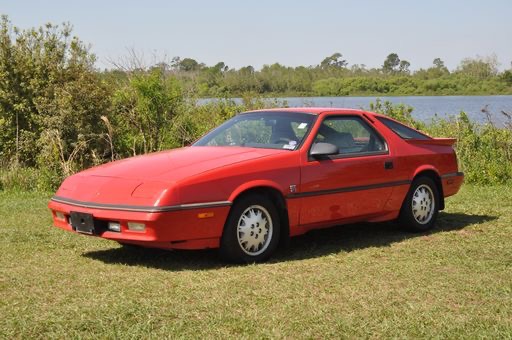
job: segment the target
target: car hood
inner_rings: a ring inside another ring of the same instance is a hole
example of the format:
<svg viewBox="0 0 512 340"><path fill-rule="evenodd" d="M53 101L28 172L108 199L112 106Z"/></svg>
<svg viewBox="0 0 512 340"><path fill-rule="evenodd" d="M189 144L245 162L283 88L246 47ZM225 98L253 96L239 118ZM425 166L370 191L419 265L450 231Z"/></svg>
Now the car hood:
<svg viewBox="0 0 512 340"><path fill-rule="evenodd" d="M289 151L285 150L247 148L239 147L222 147L197 146L182 148L129 158L122 160L108 163L79 173L83 176L113 177L122 179L143 181L154 180L168 182L175 182L187 177L195 175L206 171L233 164Z"/></svg>
<svg viewBox="0 0 512 340"><path fill-rule="evenodd" d="M67 178L62 184L57 192L56 196L84 202L95 202L109 204L123 203L136 205L158 205L163 203L175 183L192 176L218 168L290 151L286 150L244 148L240 147L220 147L198 146L178 149L129 158L109 163L86 170Z"/></svg>

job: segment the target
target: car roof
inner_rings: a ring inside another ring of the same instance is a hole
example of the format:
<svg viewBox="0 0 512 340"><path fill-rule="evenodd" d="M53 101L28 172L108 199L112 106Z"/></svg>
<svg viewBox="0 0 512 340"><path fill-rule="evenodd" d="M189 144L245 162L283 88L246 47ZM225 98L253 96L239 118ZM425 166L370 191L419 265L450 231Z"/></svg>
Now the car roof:
<svg viewBox="0 0 512 340"><path fill-rule="evenodd" d="M318 115L326 112L338 114L370 114L376 116L382 116L372 112L368 112L363 110L347 108L320 107L289 107L287 108L276 108L255 110L246 112L246 113L255 112L287 112L306 113Z"/></svg>

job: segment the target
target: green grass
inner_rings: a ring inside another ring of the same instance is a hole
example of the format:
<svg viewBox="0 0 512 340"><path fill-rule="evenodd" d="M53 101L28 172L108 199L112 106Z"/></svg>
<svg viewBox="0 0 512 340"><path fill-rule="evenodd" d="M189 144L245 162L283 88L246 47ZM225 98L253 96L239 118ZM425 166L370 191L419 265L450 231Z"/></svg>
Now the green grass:
<svg viewBox="0 0 512 340"><path fill-rule="evenodd" d="M270 263L244 266L227 266L219 261L215 251L167 251L122 248L110 241L73 234L52 227L46 204L49 195L30 193L0 193L0 338L57 337L96 338L185 337L344 338L373 337L512 338L512 187L465 187L458 195L448 200L445 212L441 213L437 228L428 234L412 234L404 232L392 224L366 224L346 226L314 232L292 240L289 249L280 250Z"/></svg>

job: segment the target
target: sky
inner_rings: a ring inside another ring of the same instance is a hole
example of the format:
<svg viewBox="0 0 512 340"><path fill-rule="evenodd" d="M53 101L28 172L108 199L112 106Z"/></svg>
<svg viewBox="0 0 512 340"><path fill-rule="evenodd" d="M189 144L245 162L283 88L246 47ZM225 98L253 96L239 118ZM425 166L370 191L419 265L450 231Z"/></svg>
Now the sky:
<svg viewBox="0 0 512 340"><path fill-rule="evenodd" d="M258 69L265 64L279 63L287 66L314 65L336 52L341 53L350 64L364 64L368 67L380 67L388 54L393 52L411 63L411 70L430 67L434 58L440 57L450 69L455 69L462 59L469 57L496 55L501 65L500 69L510 68L512 60L512 0L443 0L382 0L325 0L303 1L280 0L236 1L227 0L203 1L146 0L142 1L90 0L85 1L65 0L46 1L0 0L0 13L8 15L13 25L22 28L38 27L49 22L56 24L69 21L73 26L73 33L90 46L93 53L98 57L97 66L102 69L112 67L112 61L119 62L126 59L132 49L149 64L155 61L169 60L175 56L193 58L210 66L222 60L232 69L250 65Z"/></svg>

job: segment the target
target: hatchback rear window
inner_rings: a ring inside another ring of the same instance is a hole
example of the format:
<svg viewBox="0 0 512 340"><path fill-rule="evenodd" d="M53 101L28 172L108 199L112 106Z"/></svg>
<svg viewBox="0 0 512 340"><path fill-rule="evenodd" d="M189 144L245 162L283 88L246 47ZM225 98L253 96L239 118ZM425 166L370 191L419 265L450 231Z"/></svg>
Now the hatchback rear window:
<svg viewBox="0 0 512 340"><path fill-rule="evenodd" d="M394 121L381 117L377 117L377 119L399 136L404 139L418 139L425 140L432 138L416 130Z"/></svg>

